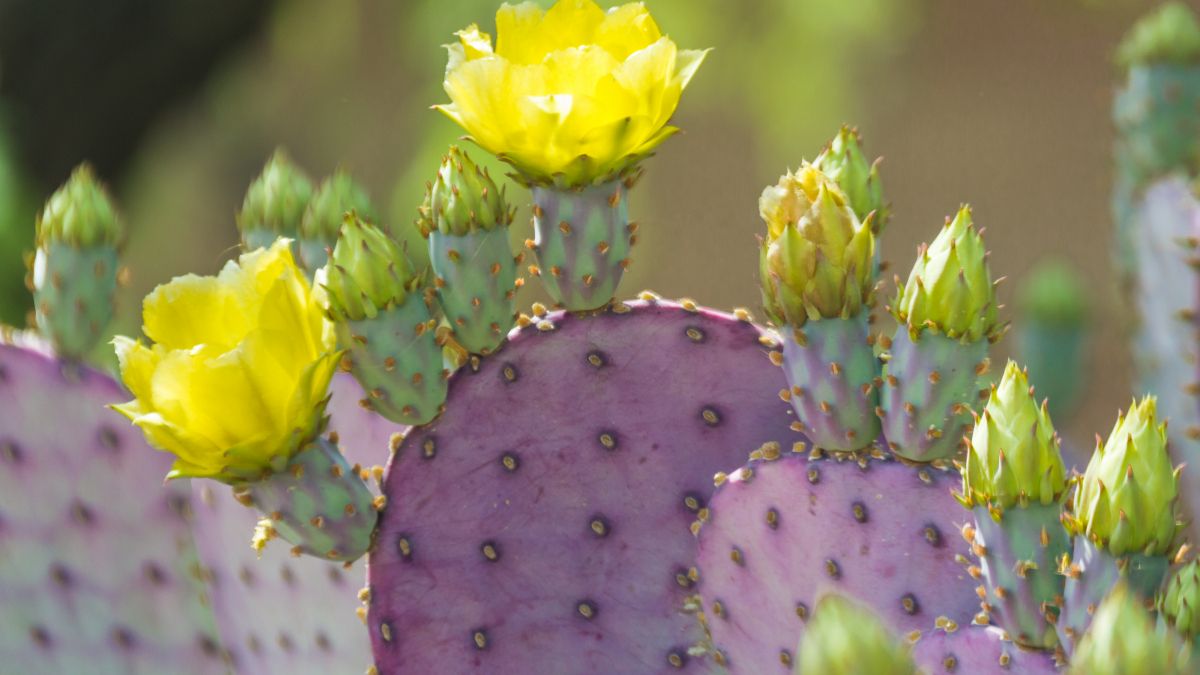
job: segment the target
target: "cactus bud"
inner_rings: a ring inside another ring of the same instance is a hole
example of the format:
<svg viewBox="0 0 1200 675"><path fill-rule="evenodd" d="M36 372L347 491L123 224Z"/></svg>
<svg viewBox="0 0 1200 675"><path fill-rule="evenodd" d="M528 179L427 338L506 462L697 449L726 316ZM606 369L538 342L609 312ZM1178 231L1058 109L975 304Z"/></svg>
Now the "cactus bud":
<svg viewBox="0 0 1200 675"><path fill-rule="evenodd" d="M1125 37L1117 50L1117 62L1123 68L1160 63L1185 65L1200 60L1200 26L1194 13L1182 2L1170 2L1138 21Z"/></svg>
<svg viewBox="0 0 1200 675"><path fill-rule="evenodd" d="M1159 617L1163 619L1179 634L1192 641L1200 634L1200 561L1194 560L1177 570L1169 579L1163 592L1159 595L1157 606Z"/></svg>
<svg viewBox="0 0 1200 675"><path fill-rule="evenodd" d="M376 316L381 311L404 304L407 294L416 290L420 284L420 279L397 244L379 229L353 215L348 215L327 266L324 284L328 292L328 301L331 317L337 321L359 321Z"/></svg>
<svg viewBox="0 0 1200 675"><path fill-rule="evenodd" d="M374 218L374 211L366 191L345 171L339 168L332 176L324 180L309 200L299 225L299 244L302 264L310 273L324 266L327 260L327 250L335 245L346 214L352 212L368 222Z"/></svg>
<svg viewBox="0 0 1200 675"><path fill-rule="evenodd" d="M471 160L467 154L456 146L451 146L443 159L436 177L432 183L428 184L425 203L421 209L420 227L426 235L435 229L445 234L461 236L480 230L490 230L498 226L506 226L512 222L514 211L509 209L502 191L484 169Z"/></svg>
<svg viewBox="0 0 1200 675"><path fill-rule="evenodd" d="M976 423L970 440L963 476L963 493L959 499L968 509L982 504L1001 511L1017 506L1024 507L1031 503L1046 505L1059 502L1067 488L1066 473L1057 438L1045 402L1039 407L1026 373L1014 361L1009 361L999 383L992 387L987 405Z"/></svg>
<svg viewBox="0 0 1200 675"><path fill-rule="evenodd" d="M953 219L948 218L942 230L930 245L923 247L906 283L900 286L892 308L897 321L908 326L910 333L915 335L925 328L931 328L951 338L974 342L983 337L999 337L999 329L994 288L987 262L987 254L982 237L973 224L970 207L964 205Z"/></svg>
<svg viewBox="0 0 1200 675"><path fill-rule="evenodd" d="M797 673L821 673L825 675L853 675L861 673L876 675L913 675L918 672L909 649L894 636L872 612L841 596L829 595L819 601L800 646Z"/></svg>
<svg viewBox="0 0 1200 675"><path fill-rule="evenodd" d="M875 214L871 222L873 232L877 237L886 226L889 214L884 198L878 170L878 162L868 163L861 149L861 138L856 129L843 126L828 146L813 163L814 167L824 173L839 186L846 196L849 204L861 221L866 222L871 213Z"/></svg>
<svg viewBox="0 0 1200 675"><path fill-rule="evenodd" d="M277 149L265 166L262 172L249 187L236 220L245 248L250 249L269 247L278 236L294 237L298 234L301 221L312 193L312 185L307 176L294 165L282 149Z"/></svg>
<svg viewBox="0 0 1200 675"><path fill-rule="evenodd" d="M1078 273L1069 265L1060 261L1051 261L1040 264L1032 270L1022 286L1018 303L1023 316L1044 326L1076 327L1086 322L1088 311L1087 297Z"/></svg>
<svg viewBox="0 0 1200 675"><path fill-rule="evenodd" d="M861 223L848 203L846 196L831 179L811 164L806 164L797 172L784 174L777 185L766 187L759 200L760 214L768 226L768 235L762 244L760 256L760 281L767 313L776 324L800 327L809 319L854 317L869 303L873 289L873 265L874 237L869 224Z"/></svg>
<svg viewBox="0 0 1200 675"><path fill-rule="evenodd" d="M1098 444L1074 497L1073 515L1067 519L1068 527L1076 534L1083 534L1115 556L1136 553L1161 556L1169 552L1181 527L1176 516L1178 471L1172 467L1167 448L1166 424L1156 421L1156 398L1148 395L1120 416L1106 443Z"/></svg>
<svg viewBox="0 0 1200 675"><path fill-rule="evenodd" d="M1071 660L1070 675L1115 675L1131 673L1152 673L1156 675L1181 675L1194 672L1189 666L1191 654L1178 638L1169 631L1155 626L1152 618L1137 596L1124 583L1120 583L1097 609L1090 628L1083 638Z"/></svg>
<svg viewBox="0 0 1200 675"><path fill-rule="evenodd" d="M50 197L36 222L36 253L32 256L30 281L34 292L37 325L44 334L51 339L60 355L69 358L81 358L97 345L112 317L117 281L118 249L123 239L123 227L106 192L96 179L90 167L85 164L75 169L67 183Z"/></svg>

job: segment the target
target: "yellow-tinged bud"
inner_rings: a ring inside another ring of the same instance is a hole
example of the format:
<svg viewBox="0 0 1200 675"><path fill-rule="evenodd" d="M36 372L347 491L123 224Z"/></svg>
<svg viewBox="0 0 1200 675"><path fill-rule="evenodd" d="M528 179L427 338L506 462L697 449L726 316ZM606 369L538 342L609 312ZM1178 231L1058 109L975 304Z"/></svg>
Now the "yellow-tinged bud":
<svg viewBox="0 0 1200 675"><path fill-rule="evenodd" d="M982 504L1001 511L1016 506L1025 506L1031 503L1049 505L1062 499L1067 487L1067 479L1058 439L1045 404L1038 405L1026 373L1015 362L1009 361L999 383L992 387L987 405L975 425L970 441L963 473L963 494L958 498L968 509Z"/></svg>
<svg viewBox="0 0 1200 675"><path fill-rule="evenodd" d="M1001 328L997 319L997 304L983 239L973 223L969 206L962 206L954 219L949 219L932 243L922 248L906 283L901 286L891 309L898 322L905 324L914 335L927 328L933 329L951 338L974 342L984 337L998 337Z"/></svg>
<svg viewBox="0 0 1200 675"><path fill-rule="evenodd" d="M873 290L873 268L874 238L869 224L861 223L848 203L845 195L831 179L812 165L805 163L798 172L784 174L777 184L766 188L759 199L759 211L769 230L760 250L760 280L765 308L771 319L780 325L802 326L809 319L853 317L869 305Z"/></svg>
<svg viewBox="0 0 1200 675"><path fill-rule="evenodd" d="M332 255L325 269L324 286L326 290L331 317L338 321L357 321L374 317L381 311L404 303L408 294L420 288L422 276L413 270L408 258L397 244L381 230L352 214L347 216Z"/></svg>
<svg viewBox="0 0 1200 675"><path fill-rule="evenodd" d="M843 126L827 148L813 162L814 166L830 177L846 194L849 204L861 221L866 222L869 216L874 215L871 221L873 232L878 236L886 226L890 214L885 201L878 169L879 159L869 164L862 150L861 139L856 129Z"/></svg>
<svg viewBox="0 0 1200 675"><path fill-rule="evenodd" d="M796 673L820 673L824 675L856 675L868 673L875 675L914 675L918 672L909 648L888 630L877 616L869 610L841 596L827 595L818 602L804 637L800 644Z"/></svg>
<svg viewBox="0 0 1200 675"><path fill-rule="evenodd" d="M1178 470L1172 466L1167 447L1166 424L1156 420L1156 398L1147 395L1141 402L1134 402L1129 411L1121 415L1106 442L1097 446L1074 496L1073 515L1067 519L1067 526L1076 534L1083 534L1116 556L1127 554L1165 555L1170 552L1181 526L1177 516Z"/></svg>
<svg viewBox="0 0 1200 675"><path fill-rule="evenodd" d="M226 265L217 277L183 276L159 286L143 302L143 331L155 343L148 346L137 340L118 336L114 341L122 378L136 399L113 407L142 429L151 445L177 456L168 478L205 477L231 483L256 480L284 468L295 453L319 434L323 426L328 386L338 360L332 332L304 274L297 268L285 238L268 249L257 249Z"/></svg>

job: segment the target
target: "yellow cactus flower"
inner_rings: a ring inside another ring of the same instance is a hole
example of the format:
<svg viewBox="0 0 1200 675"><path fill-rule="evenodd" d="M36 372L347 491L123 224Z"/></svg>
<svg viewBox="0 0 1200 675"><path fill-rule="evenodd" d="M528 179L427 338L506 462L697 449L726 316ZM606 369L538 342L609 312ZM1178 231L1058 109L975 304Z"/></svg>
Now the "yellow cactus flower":
<svg viewBox="0 0 1200 675"><path fill-rule="evenodd" d="M516 168L520 179L529 183L575 187L601 182L627 174L678 128L668 125L682 93L703 60L706 50L679 50L671 39L664 37L643 3L630 3L605 12L592 0L559 0L547 11L532 2L501 6L496 16L497 38L494 48L490 37L475 24L457 33L459 41L448 46L449 59L443 86L453 103L434 106L463 127L477 144Z"/></svg>
<svg viewBox="0 0 1200 675"><path fill-rule="evenodd" d="M328 387L337 362L333 333L305 277L294 262L286 239L279 239L270 249L259 249L227 264L217 277L181 276L157 288L143 300L144 333L155 343L149 346L124 336L114 340L122 378L136 399L113 407L142 429L151 445L174 454L177 459L167 478L206 477L230 483L257 479L284 468L292 455L321 432Z"/></svg>

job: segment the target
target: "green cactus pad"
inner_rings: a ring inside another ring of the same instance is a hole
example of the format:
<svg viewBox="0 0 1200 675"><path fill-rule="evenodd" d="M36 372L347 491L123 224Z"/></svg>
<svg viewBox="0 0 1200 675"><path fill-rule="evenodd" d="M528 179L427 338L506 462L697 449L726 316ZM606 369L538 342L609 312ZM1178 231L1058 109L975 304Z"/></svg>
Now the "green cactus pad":
<svg viewBox="0 0 1200 675"><path fill-rule="evenodd" d="M299 261L311 276L327 263L328 253L335 245L346 215L352 213L369 222L375 221L375 211L365 190L345 170L339 169L330 177L324 180L312 195L299 224L297 240L299 251Z"/></svg>
<svg viewBox="0 0 1200 675"><path fill-rule="evenodd" d="M268 247L280 236L295 238L299 231L301 221L312 194L312 185L310 180L290 159L282 149L277 149L264 167L261 173L250 185L236 219L238 228L241 233L244 247L248 250Z"/></svg>
<svg viewBox="0 0 1200 675"><path fill-rule="evenodd" d="M824 318L853 318L870 305L874 288L874 238L870 225L860 222L837 184L812 165L805 165L799 172L782 175L777 185L766 187L759 199L759 211L768 228L760 250L760 280L764 305L770 318L778 325L801 327L808 321Z"/></svg>
<svg viewBox="0 0 1200 675"><path fill-rule="evenodd" d="M841 596L828 595L818 602L799 648L795 674L850 675L916 675L918 671L909 647L900 642L871 611Z"/></svg>
<svg viewBox="0 0 1200 675"><path fill-rule="evenodd" d="M585 311L603 307L611 302L625 270L629 266L635 226L629 222L627 199L634 180L620 180L576 189L560 189L535 185L532 189L535 237L531 247L539 263L533 270L557 305L572 311Z"/></svg>
<svg viewBox="0 0 1200 675"><path fill-rule="evenodd" d="M340 322L336 327L339 345L348 350L342 363L356 378L366 393L360 404L395 423L411 425L424 424L439 414L447 393L446 373L443 368L442 348L435 334L436 322L423 294L409 293L403 303L378 312L372 318Z"/></svg>
<svg viewBox="0 0 1200 675"><path fill-rule="evenodd" d="M372 542L377 515L372 495L357 472L352 468L335 444L324 438L318 438L292 457L286 469L263 480L236 486L245 501L266 515L255 534L254 546L260 550L271 539L278 536L295 545L293 551L336 561L352 561L365 554Z"/></svg>
<svg viewBox="0 0 1200 675"><path fill-rule="evenodd" d="M327 266L324 285L328 293L328 301L331 318L336 321L360 321L371 318L391 308L405 304L408 298L419 290L421 279L398 244L381 230L353 215L348 215L345 220L340 236Z"/></svg>
<svg viewBox="0 0 1200 675"><path fill-rule="evenodd" d="M1122 584L1116 586L1108 597L1096 610L1091 629L1083 638L1071 661L1069 675L1186 675L1195 673L1195 659L1179 638L1167 630L1155 626L1152 618L1135 592Z"/></svg>
<svg viewBox="0 0 1200 675"><path fill-rule="evenodd" d="M1130 30L1118 48L1117 61L1124 69L1159 63L1186 65L1200 61L1200 25L1195 14L1186 4L1177 1L1167 3L1138 21Z"/></svg>
<svg viewBox="0 0 1200 675"><path fill-rule="evenodd" d="M849 203L860 221L866 222L872 213L871 225L875 236L881 234L889 219L889 210L885 201L878 169L879 160L869 164L862 150L861 138L857 130L844 125L828 146L813 162L813 166L824 173L836 183L846 195Z"/></svg>
<svg viewBox="0 0 1200 675"><path fill-rule="evenodd" d="M436 278L435 285L440 305L454 333L454 339L471 353L489 354L502 344L516 317L515 293L516 289L516 263L509 244L507 226L490 229L478 229L462 235L447 234L440 229L431 232L429 238L430 256Z"/></svg>

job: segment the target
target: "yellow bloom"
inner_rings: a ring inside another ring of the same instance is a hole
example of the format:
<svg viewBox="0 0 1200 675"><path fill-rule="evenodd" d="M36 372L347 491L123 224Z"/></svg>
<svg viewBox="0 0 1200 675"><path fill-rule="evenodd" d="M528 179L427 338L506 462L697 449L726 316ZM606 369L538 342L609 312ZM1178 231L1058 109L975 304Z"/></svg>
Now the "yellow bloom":
<svg viewBox="0 0 1200 675"><path fill-rule="evenodd" d="M560 0L546 12L532 2L502 6L497 14L497 41L494 49L490 37L474 25L458 33L459 42L448 46L449 57L444 86L453 103L435 106L464 128L480 146L516 167L522 178L532 183L578 186L614 178L629 171L678 129L668 125L683 91L703 60L706 51L678 49L660 30L642 3L630 3L605 12L591 0Z"/></svg>
<svg viewBox="0 0 1200 675"><path fill-rule="evenodd" d="M270 249L259 249L227 264L217 277L183 276L155 289L143 302L144 331L154 345L119 336L114 341L122 378L136 399L113 407L142 429L150 443L177 456L169 477L207 477L231 483L260 478L266 472L282 470L291 456L318 433L323 423L327 389L337 361L332 333L303 273L295 265L286 239L279 239Z"/></svg>

